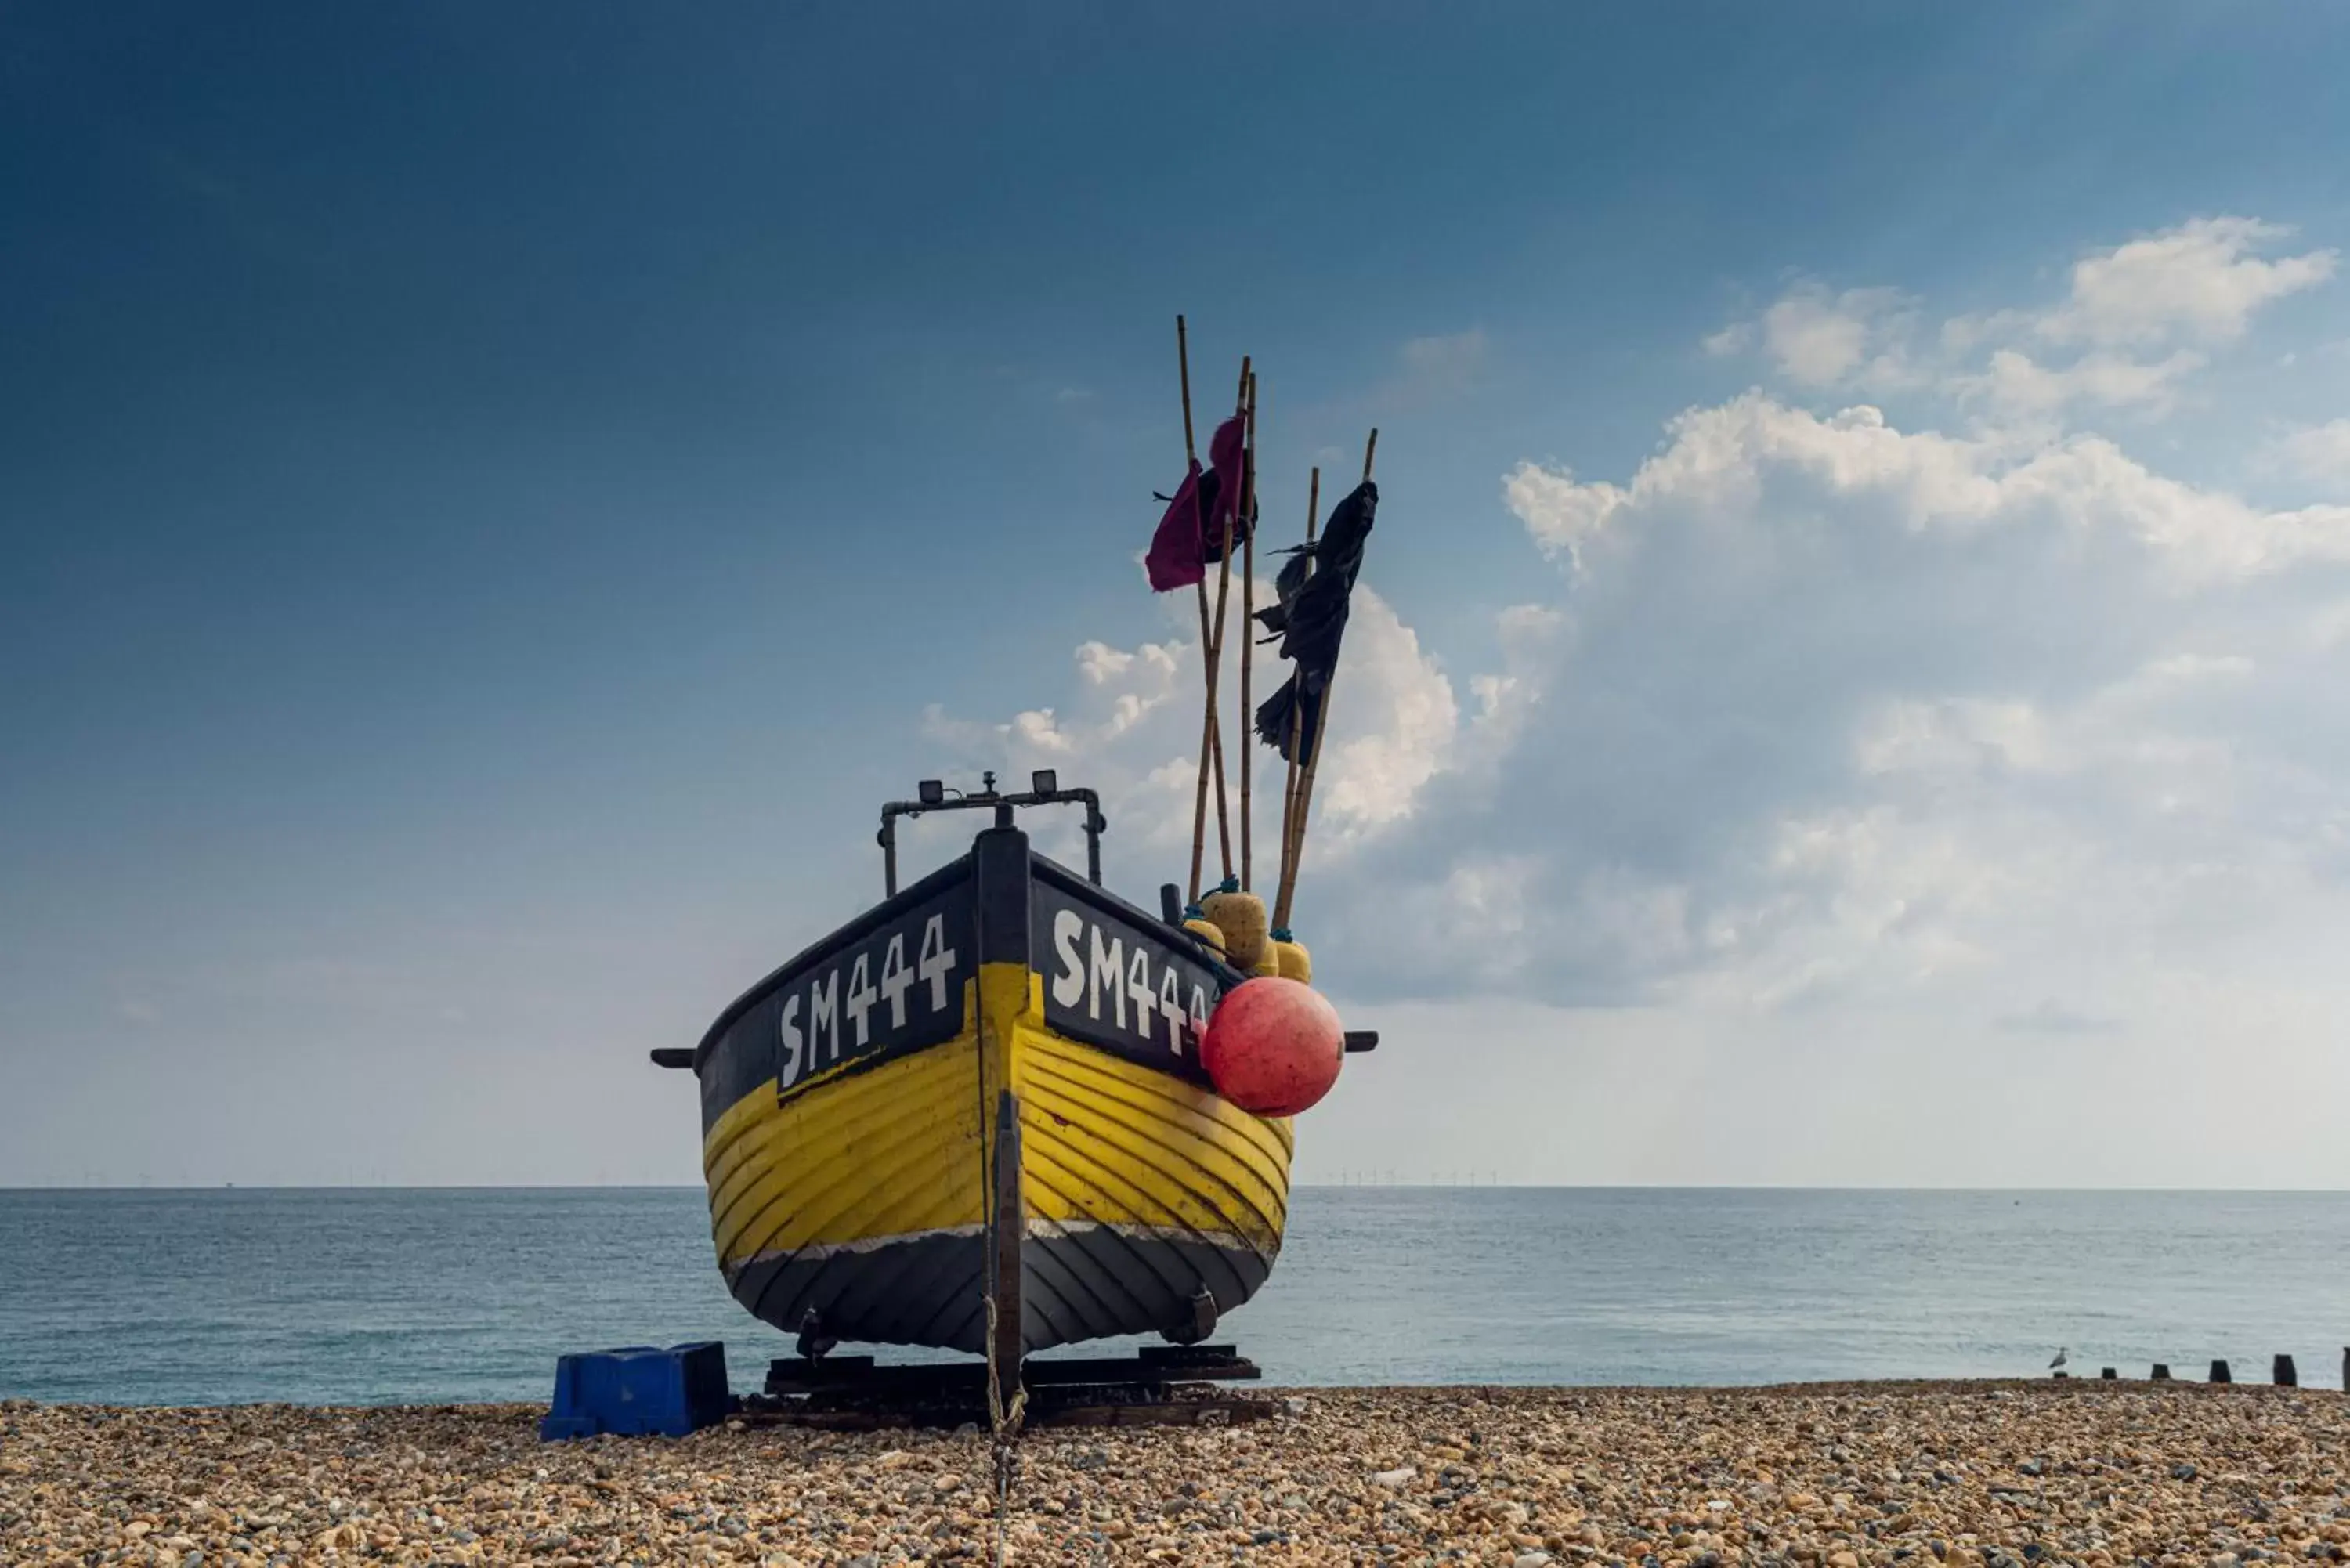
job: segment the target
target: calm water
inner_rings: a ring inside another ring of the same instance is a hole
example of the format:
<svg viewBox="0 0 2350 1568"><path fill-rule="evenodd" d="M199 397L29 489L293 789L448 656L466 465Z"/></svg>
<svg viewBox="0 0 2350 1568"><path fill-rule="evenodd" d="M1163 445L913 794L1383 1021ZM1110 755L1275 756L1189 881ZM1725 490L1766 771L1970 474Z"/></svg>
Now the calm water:
<svg viewBox="0 0 2350 1568"><path fill-rule="evenodd" d="M2031 1374L2064 1343L2077 1369L2112 1363L2138 1376L2158 1358L2191 1376L2224 1355L2242 1377L2265 1379L2272 1353L2293 1352L2307 1383L2332 1386L2350 1329L2350 1194L1961 1193L1651 1189L1317 1189L1297 1193L1289 1247L1267 1290L1224 1330L1279 1383L1748 1383L1820 1378ZM733 1305L713 1269L698 1189L434 1190L0 1191L0 1396L115 1402L421 1402L546 1398L558 1351L722 1337L738 1388L751 1387L785 1342Z"/></svg>

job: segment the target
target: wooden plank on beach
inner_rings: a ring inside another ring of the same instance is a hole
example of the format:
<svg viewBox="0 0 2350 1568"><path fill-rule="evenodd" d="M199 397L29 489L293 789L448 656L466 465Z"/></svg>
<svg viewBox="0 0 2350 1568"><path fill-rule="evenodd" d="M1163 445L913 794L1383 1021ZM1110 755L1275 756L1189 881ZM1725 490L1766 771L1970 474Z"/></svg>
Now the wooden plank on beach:
<svg viewBox="0 0 2350 1568"><path fill-rule="evenodd" d="M832 1356L813 1364L798 1356L773 1360L764 1389L770 1397L832 1394L920 1398L984 1397L987 1370L984 1361L877 1365L871 1356ZM1134 1357L1029 1357L1024 1365L1024 1380L1030 1388L1084 1386L1160 1389L1180 1383L1260 1379L1262 1368L1227 1345L1183 1347L1147 1345Z"/></svg>

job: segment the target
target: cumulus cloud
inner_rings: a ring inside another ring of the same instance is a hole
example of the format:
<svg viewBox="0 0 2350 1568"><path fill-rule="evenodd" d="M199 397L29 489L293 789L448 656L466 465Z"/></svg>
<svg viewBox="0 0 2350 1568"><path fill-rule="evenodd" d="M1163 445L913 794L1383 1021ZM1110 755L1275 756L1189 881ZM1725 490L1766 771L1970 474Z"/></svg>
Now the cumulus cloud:
<svg viewBox="0 0 2350 1568"><path fill-rule="evenodd" d="M1491 666L1455 675L1376 594L1376 549L1347 649L1299 926L1343 952L1355 994L1395 999L1507 995L1540 1004L1674 1004L1714 1017L1803 1018L1827 1009L1927 1006L2015 1037L2130 1033L2137 1018L2227 1017L2242 976L2350 936L2350 741L2333 697L2350 630L2350 504L2271 507L2161 472L2109 435L2073 426L2083 409L2146 404L2235 337L2257 306L2331 274L2330 252L2263 260L2282 230L2213 219L2085 258L2064 301L1966 328L1991 349L1962 363L1901 337L1922 307L1893 293L1804 294L1802 309L1746 324L1732 349L1764 345L1799 389L1897 374L1965 422L1954 428L1761 389L1678 414L1645 462L1607 476L1523 462L1498 478L1502 509L1554 572L1547 588L1498 593ZM1072 705L956 732L996 757L1079 758L1108 778L1159 863L1187 846L1197 742L1197 649L1181 641L1082 650ZM2057 372L2093 389L1979 391L1998 354L2071 346Z"/></svg>
<svg viewBox="0 0 2350 1568"><path fill-rule="evenodd" d="M1596 554L1639 545L1638 515L1680 501L1752 512L1793 484L1872 512L1905 532L1966 534L2040 525L2084 544L2117 533L2156 547L2144 562L2182 576L2249 575L2311 556L2350 556L2350 508L2319 505L2291 512L2262 512L2225 493L2199 490L2154 473L2103 438L2083 434L2025 445L2000 433L1975 437L1898 430L1876 407L1859 404L1823 417L1758 392L1677 418L1665 450L1640 468L1628 486L1575 481L1569 472L1523 463L1504 480L1504 497L1537 546L1582 572ZM1724 515L1708 524L1726 548L1760 548L1775 542L1767 527L1735 531Z"/></svg>
<svg viewBox="0 0 2350 1568"><path fill-rule="evenodd" d="M2068 365L2052 368L2012 348L1992 351L1982 371L1957 378L1951 384L1960 394L2009 415L2054 416L2071 404L2141 409L2159 415L2175 407L2181 383L2207 362L2202 355L2183 348L2152 362L2104 352L2085 354Z"/></svg>
<svg viewBox="0 0 2350 1568"><path fill-rule="evenodd" d="M1609 521L1629 499L1626 492L1608 483L1578 483L1570 470L1523 462L1504 480L1504 494L1510 507L1542 550L1579 566L1584 548L1597 542Z"/></svg>
<svg viewBox="0 0 2350 1568"><path fill-rule="evenodd" d="M2338 253L2324 248L2271 258L2260 254L2291 237L2291 229L2240 216L2205 217L2084 255L2074 264L2065 297L2048 305L1949 317L1929 335L1914 301L1887 287L1832 291L1815 281L1800 282L1752 320L1735 323L1703 340L1708 351L1725 356L1761 348L1779 375L1800 389L1882 395L1898 390L1940 388L1997 418L2054 418L2070 407L2131 409L2159 417L2178 405L2182 384L2209 363L2210 352L2240 340L2261 307L2329 281L2338 263Z"/></svg>
<svg viewBox="0 0 2350 1568"><path fill-rule="evenodd" d="M1793 1008L1871 986L1909 986L2033 960L2025 931L2095 953L2112 933L2151 942L2166 920L2200 927L2213 910L2319 897L2334 875L2350 792L2334 788L2314 636L2350 587L2350 508L2273 512L2157 473L2103 438L2076 433L2033 441L1900 429L1865 405L1822 415L1755 392L1676 419L1663 448L1620 484L1524 465L1503 487L1532 541L1564 567L1556 659L1530 675L1544 700L1487 796L1430 806L1448 840L1399 839L1378 867L1414 908L1493 905L1487 857L1508 856L1509 940L1530 989L1557 999L1622 1000L1689 992ZM1413 984L1439 987L1449 959L1419 962ZM1415 954L1395 952L1382 972L1412 971Z"/></svg>
<svg viewBox="0 0 2350 1568"><path fill-rule="evenodd" d="M926 716L926 734L972 767L993 767L1014 778L1035 767L1060 767L1067 783L1085 782L1102 791L1121 859L1154 883L1172 877L1188 856L1197 785L1205 686L1197 636L1122 649L1090 641L1076 649L1075 691L1064 706L1026 710L998 721L957 718L935 708ZM1317 866L1342 863L1354 844L1409 820L1432 776L1458 760L1464 728L1454 688L1443 670L1377 591L1367 584L1357 589L1317 780L1313 842ZM1236 815L1241 752L1255 746L1253 833L1258 846L1275 845L1285 763L1243 734L1237 700L1237 592L1221 677L1227 789ZM1254 697L1268 696L1287 670L1261 649ZM1513 709L1499 701L1465 727L1499 723ZM1259 603L1272 599L1270 581L1259 585Z"/></svg>
<svg viewBox="0 0 2350 1568"><path fill-rule="evenodd" d="M1316 803L1323 812L1322 827L1349 840L1409 819L1428 783L1448 761L1461 727L1453 685L1421 648L1419 638L1374 591L1358 588L1349 622L1343 677L1332 689L1331 708L1336 718L1318 768Z"/></svg>
<svg viewBox="0 0 2350 1568"><path fill-rule="evenodd" d="M2253 313L2262 306L2329 280L2338 261L2338 252L2326 248L2269 261L2254 253L2292 235L2291 228L2243 217L2221 216L2199 219L2078 260L2073 268L2070 297L2033 323L2040 334L2055 341L2123 347L2159 344L2182 337L2220 345L2241 337Z"/></svg>
<svg viewBox="0 0 2350 1568"><path fill-rule="evenodd" d="M1783 375L1800 385L1812 388L1856 387L1887 388L1905 384L1912 379L1908 345L1914 329L1914 317L1904 296L1889 288L1864 288L1834 293L1815 282L1805 281L1767 307L1754 323L1736 325L1704 340L1710 353L1731 354L1759 344Z"/></svg>

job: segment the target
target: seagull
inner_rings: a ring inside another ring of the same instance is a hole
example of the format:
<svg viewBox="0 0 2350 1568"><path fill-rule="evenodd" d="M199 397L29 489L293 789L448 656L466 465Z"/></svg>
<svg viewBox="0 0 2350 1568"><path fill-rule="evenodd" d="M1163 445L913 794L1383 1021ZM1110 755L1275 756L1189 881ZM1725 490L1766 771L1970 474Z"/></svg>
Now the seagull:
<svg viewBox="0 0 2350 1568"><path fill-rule="evenodd" d="M2049 1369L2053 1370L2064 1367L2067 1363L2067 1356L2068 1347L2061 1347L2052 1361L2048 1364Z"/></svg>

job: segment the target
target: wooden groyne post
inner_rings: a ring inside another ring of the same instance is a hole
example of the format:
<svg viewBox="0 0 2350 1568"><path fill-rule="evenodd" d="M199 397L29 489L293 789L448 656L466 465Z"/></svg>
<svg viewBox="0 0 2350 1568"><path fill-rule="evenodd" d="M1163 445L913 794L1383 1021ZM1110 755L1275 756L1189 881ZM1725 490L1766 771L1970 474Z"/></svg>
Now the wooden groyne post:
<svg viewBox="0 0 2350 1568"><path fill-rule="evenodd" d="M2272 1361L2272 1384L2281 1386L2297 1386L2297 1373L2293 1357L2289 1354L2276 1354Z"/></svg>
<svg viewBox="0 0 2350 1568"><path fill-rule="evenodd" d="M2168 1364L2156 1363L2152 1366L2150 1376L2151 1381L2168 1381L2172 1379ZM2345 1366L2350 1368L2350 1350L2345 1350Z"/></svg>
<svg viewBox="0 0 2350 1568"><path fill-rule="evenodd" d="M2232 1379L2229 1365L2225 1358L2211 1360L2209 1376L2209 1382L2215 1384L2230 1384Z"/></svg>

